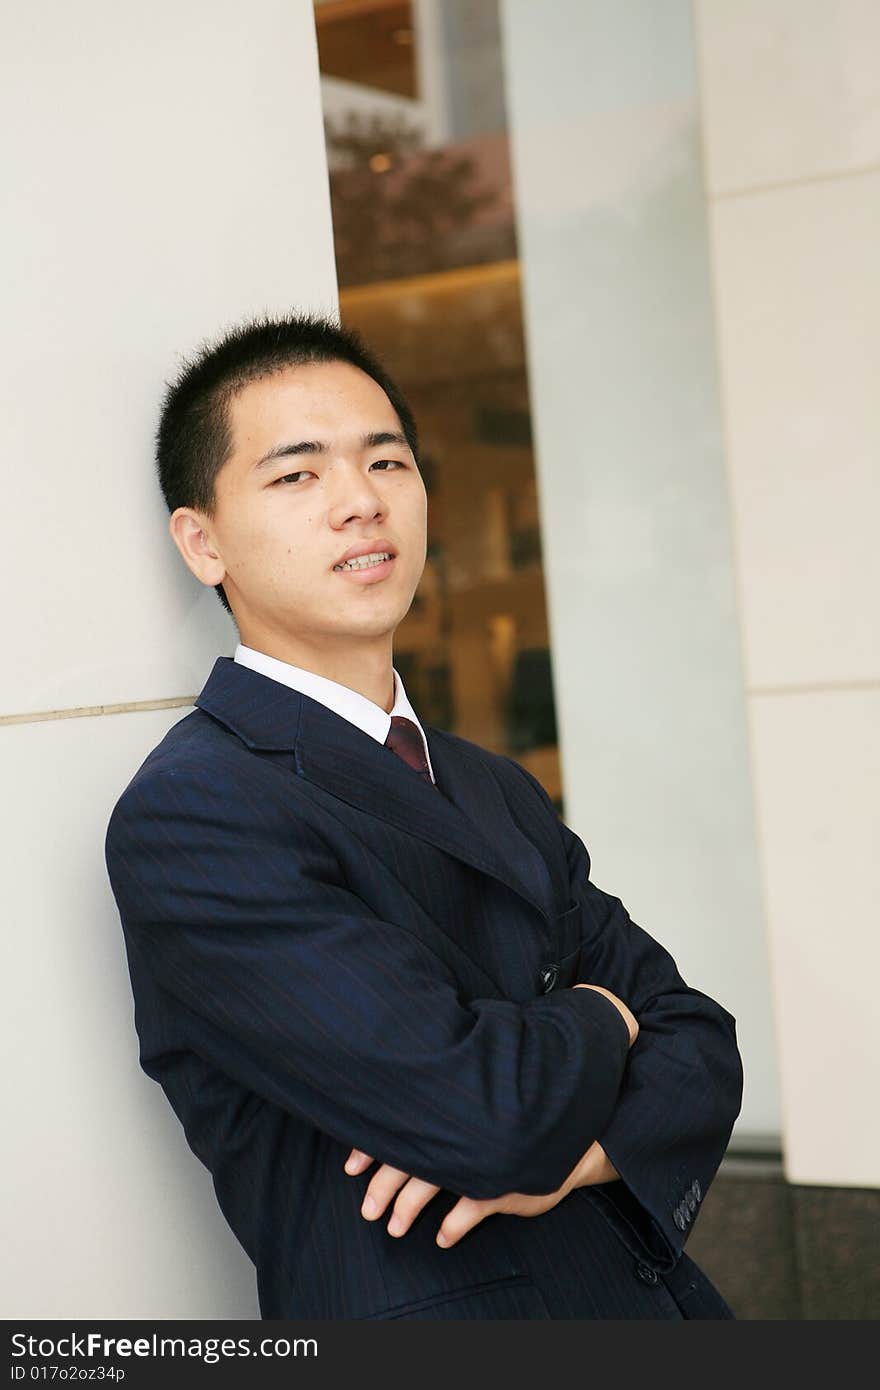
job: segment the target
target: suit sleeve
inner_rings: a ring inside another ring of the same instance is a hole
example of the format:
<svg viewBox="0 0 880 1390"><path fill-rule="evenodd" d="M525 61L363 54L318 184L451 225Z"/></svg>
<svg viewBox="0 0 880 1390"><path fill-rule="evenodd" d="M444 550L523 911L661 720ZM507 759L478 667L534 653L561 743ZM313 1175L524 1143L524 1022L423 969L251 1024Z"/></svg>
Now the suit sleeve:
<svg viewBox="0 0 880 1390"><path fill-rule="evenodd" d="M243 1086L347 1145L457 1194L484 1199L512 1191L544 1193L558 1189L589 1143L609 1123L626 1061L629 1035L618 1010L595 991L568 990L518 1003L501 998L464 998L450 969L422 936L377 916L343 883L333 850L297 816L250 803L209 773L178 768L136 777L115 807L105 840L108 872L121 917L133 980L149 976L151 1008L160 1008L169 1047L190 1049Z"/></svg>
<svg viewBox="0 0 880 1390"><path fill-rule="evenodd" d="M591 859L582 839L561 820L541 783L517 764L556 816L565 850L572 898L580 902L582 940L576 982L600 984L617 994L636 1016L640 1031L626 1061L622 1084L610 1119L597 1137L621 1179L592 1188L633 1253L662 1269L672 1267L681 1253L703 1199L724 1155L742 1101L743 1075L734 1017L716 1001L685 983L668 951L632 920L620 899L597 888L590 880Z"/></svg>

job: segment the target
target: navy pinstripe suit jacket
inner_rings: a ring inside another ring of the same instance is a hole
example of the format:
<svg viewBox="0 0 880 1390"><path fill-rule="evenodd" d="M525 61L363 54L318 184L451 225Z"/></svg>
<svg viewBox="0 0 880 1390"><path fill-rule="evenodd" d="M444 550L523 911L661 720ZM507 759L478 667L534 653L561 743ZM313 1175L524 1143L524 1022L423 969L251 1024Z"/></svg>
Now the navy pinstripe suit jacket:
<svg viewBox="0 0 880 1390"><path fill-rule="evenodd" d="M264 1318L378 1318L731 1317L732 1311L682 1248L699 1205L716 1172L740 1107L742 1074L733 1018L723 1007L684 982L668 952L631 920L622 902L591 884L589 852L560 818L542 786L515 761L428 725L425 730L438 787L426 783L387 748L318 701L221 657L191 713L174 726L139 769L114 808L106 838L107 865L124 932L143 1070L164 1088L195 1154L210 1170L222 1212L255 1265ZM457 1197L554 1192L597 1136L623 1180L577 1190L539 1218L494 1213L445 1252L433 1237ZM351 1146L442 1188L401 1239L359 1213L371 1172L351 1177L342 1168ZM578 981L601 983L627 1001L641 1023L633 1049L618 1010L598 992L569 988Z"/></svg>

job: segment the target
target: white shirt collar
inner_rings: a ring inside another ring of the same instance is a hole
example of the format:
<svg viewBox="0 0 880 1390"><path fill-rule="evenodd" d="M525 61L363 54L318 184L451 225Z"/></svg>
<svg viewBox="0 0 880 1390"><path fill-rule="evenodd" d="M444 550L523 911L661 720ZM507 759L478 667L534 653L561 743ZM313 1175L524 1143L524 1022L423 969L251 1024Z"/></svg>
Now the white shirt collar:
<svg viewBox="0 0 880 1390"><path fill-rule="evenodd" d="M340 683L238 643L234 655L236 662L315 699L383 744L390 730L392 714L412 720L420 732L431 777L435 781L425 734L420 722L407 697L402 679L393 667L395 698L390 714L363 695Z"/></svg>

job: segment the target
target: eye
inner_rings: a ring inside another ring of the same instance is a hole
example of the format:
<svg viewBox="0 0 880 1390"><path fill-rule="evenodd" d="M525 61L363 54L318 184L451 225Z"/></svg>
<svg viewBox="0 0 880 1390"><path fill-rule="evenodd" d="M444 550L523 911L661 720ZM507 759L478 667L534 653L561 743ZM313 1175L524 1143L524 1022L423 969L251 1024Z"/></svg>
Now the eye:
<svg viewBox="0 0 880 1390"><path fill-rule="evenodd" d="M269 486L273 487L283 484L295 483L298 479L311 473L311 470L299 470L299 471L282 476L274 480ZM395 468L406 468L407 464L400 460L394 460L391 459L374 461L371 467L379 466L387 469L389 465Z"/></svg>
<svg viewBox="0 0 880 1390"><path fill-rule="evenodd" d="M279 484L291 482L291 481L296 479L311 471L309 470L299 470L299 471L285 475L274 480L271 486L276 486Z"/></svg>

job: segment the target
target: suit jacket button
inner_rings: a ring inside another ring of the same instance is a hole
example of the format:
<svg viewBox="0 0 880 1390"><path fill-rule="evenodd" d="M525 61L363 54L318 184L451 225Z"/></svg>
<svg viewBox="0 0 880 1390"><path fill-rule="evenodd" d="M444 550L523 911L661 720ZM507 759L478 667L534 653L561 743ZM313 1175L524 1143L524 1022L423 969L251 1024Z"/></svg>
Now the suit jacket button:
<svg viewBox="0 0 880 1390"><path fill-rule="evenodd" d="M687 1223L683 1212L680 1206L675 1209L673 1216L673 1220L680 1231L684 1231L686 1229Z"/></svg>
<svg viewBox="0 0 880 1390"><path fill-rule="evenodd" d="M697 1204L697 1200L693 1190L689 1190L686 1197L687 1208L691 1214L695 1211Z"/></svg>
<svg viewBox="0 0 880 1390"><path fill-rule="evenodd" d="M698 1203L701 1199L701 1192L700 1185L697 1179L695 1179L692 1185L692 1190Z"/></svg>
<svg viewBox="0 0 880 1390"><path fill-rule="evenodd" d="M657 1285L659 1278L657 1272L645 1264L639 1263L636 1267L636 1273L638 1278L648 1285Z"/></svg>
<svg viewBox="0 0 880 1390"><path fill-rule="evenodd" d="M550 964L542 968L540 976L543 992L548 992L553 989L558 975L558 966L555 964Z"/></svg>

